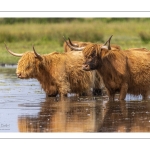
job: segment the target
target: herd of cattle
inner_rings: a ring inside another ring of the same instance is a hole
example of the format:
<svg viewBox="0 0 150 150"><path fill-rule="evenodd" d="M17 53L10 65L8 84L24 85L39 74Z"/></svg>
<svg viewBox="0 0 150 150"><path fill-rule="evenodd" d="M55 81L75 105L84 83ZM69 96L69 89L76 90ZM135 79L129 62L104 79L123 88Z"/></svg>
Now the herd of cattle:
<svg viewBox="0 0 150 150"><path fill-rule="evenodd" d="M119 100L124 100L127 93L135 95L142 95L143 99L148 99L150 92L150 51L145 48L130 48L126 50L122 50L120 46L110 44L112 36L104 44L100 44L88 42L71 41L68 37L67 41L66 38L63 46L64 48L64 53L53 52L48 54L42 55L38 54L33 45L33 51L30 51L23 54L19 54L12 51L5 45L8 52L14 56L21 57L18 63L16 71L18 78L23 79L35 78L39 81L47 96L55 96L60 95L61 99L69 93L75 93L81 95L89 95L96 94L96 91L106 89L109 99L109 100L113 101L117 92L119 95Z"/></svg>

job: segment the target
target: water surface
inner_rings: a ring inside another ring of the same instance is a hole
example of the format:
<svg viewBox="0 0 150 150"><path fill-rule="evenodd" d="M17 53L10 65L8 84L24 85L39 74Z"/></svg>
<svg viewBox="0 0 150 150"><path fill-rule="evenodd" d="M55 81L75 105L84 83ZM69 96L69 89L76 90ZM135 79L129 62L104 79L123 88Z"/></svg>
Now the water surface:
<svg viewBox="0 0 150 150"><path fill-rule="evenodd" d="M0 70L0 132L37 132L90 132L94 133L99 132L150 132L150 101L142 101L141 96L137 97L134 97L130 95L127 95L126 100L121 102L116 100L113 102L109 102L107 96L87 97L66 97L63 101L58 98L60 97L52 97L46 98L45 92L41 88L39 82L35 79L23 80L16 77L15 71L16 67L1 67Z"/></svg>

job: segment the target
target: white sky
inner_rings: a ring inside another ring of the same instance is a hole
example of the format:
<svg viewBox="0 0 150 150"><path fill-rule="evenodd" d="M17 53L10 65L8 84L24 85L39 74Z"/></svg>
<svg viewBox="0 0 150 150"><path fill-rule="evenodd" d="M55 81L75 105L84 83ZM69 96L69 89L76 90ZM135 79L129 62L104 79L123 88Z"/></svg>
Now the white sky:
<svg viewBox="0 0 150 150"><path fill-rule="evenodd" d="M150 17L150 8L149 1L147 0L140 1L140 0L137 1L133 0L102 0L104 1L98 0L87 1L83 0L77 0L73 1L69 0L35 0L37 1L31 0L3 0L5 1L1 1L0 8L0 17Z"/></svg>

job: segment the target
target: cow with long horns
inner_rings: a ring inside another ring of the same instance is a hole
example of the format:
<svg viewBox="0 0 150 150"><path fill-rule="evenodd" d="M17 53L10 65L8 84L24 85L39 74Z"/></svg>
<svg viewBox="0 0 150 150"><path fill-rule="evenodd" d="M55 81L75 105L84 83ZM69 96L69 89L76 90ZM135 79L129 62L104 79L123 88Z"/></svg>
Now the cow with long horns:
<svg viewBox="0 0 150 150"><path fill-rule="evenodd" d="M64 45L63 43L64 51L67 52L72 51L74 48L75 46L76 50L76 51L80 51L81 48L82 50L82 48L87 46L88 45L93 43L91 42L75 41L71 41L71 40L69 37L68 40L64 37L66 36L63 36L64 40ZM96 80L95 88L93 88L93 94L96 95L106 95L106 89L103 83L102 79L96 70L96 75L97 77L95 78L99 79L99 83L100 82L102 86L101 85L101 89L99 88L99 84L96 83L98 83ZM112 49L116 48L114 49L121 49L119 45L113 44L111 46ZM104 44L99 44L97 45L101 46ZM69 42L69 46L68 44Z"/></svg>
<svg viewBox="0 0 150 150"><path fill-rule="evenodd" d="M71 40L69 37L68 40L63 36L64 40L64 44L63 45L65 53L66 52L74 50L77 51L81 51L81 50L85 48L83 47L87 47L85 46L92 44L96 44L98 43L94 43L90 42L76 41L71 41ZM115 44L111 44L111 49L121 49L121 47L120 46ZM103 46L103 44L98 44L100 46Z"/></svg>
<svg viewBox="0 0 150 150"><path fill-rule="evenodd" d="M91 95L91 88L93 88L95 83L101 86L99 82L97 83L97 79L95 76L95 72L91 71L92 72L87 72L82 69L83 60L83 56L82 52L78 52L70 51L72 52L62 53L54 52L49 54L43 55L38 54L33 47L33 51L24 53L25 54L18 54L13 52L5 45L8 52L13 55L16 56L21 57L18 63L16 71L18 78L23 79L35 78L39 81L46 94L50 96L55 96L58 94L62 97L68 93L75 93L79 94L86 93L87 95Z"/></svg>
<svg viewBox="0 0 150 150"><path fill-rule="evenodd" d="M91 44L80 48L72 47L75 50L82 50L85 60L84 64L83 65L83 70L87 71L96 70L98 71L102 78L105 86L107 90L109 98L109 100L114 100L115 95L118 91L119 93L119 100L124 100L126 96L127 93L135 95L142 95L143 99L147 99L149 98L150 90L150 53L147 49L143 48L132 48L128 50L126 50L112 49L110 44L111 36L107 42L102 46L100 46L97 44ZM71 48L70 44L69 43L68 44Z"/></svg>
<svg viewBox="0 0 150 150"><path fill-rule="evenodd" d="M72 49L67 45L66 41L71 45L77 48L79 47L88 46L86 45L91 44L91 42L75 41L71 41L71 40L69 37L67 41L64 36L65 42L63 43L63 47L65 52L72 51Z"/></svg>

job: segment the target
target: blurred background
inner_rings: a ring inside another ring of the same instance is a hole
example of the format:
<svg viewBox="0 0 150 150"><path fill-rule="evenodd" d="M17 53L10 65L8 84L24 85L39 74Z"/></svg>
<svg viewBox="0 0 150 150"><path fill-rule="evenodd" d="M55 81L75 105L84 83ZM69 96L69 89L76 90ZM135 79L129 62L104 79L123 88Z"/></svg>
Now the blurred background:
<svg viewBox="0 0 150 150"><path fill-rule="evenodd" d="M68 37L72 40L83 41L87 42L104 43L112 34L113 36L111 43L119 45L124 50L129 48L138 47L144 47L150 50L150 18L0 18L0 64L17 64L18 58L11 55L6 51L4 43L13 51L19 53L23 53L27 51L32 51L32 46L34 45L37 52L41 54L46 54L55 51L59 52L63 52L63 43L64 41L63 36Z"/></svg>

